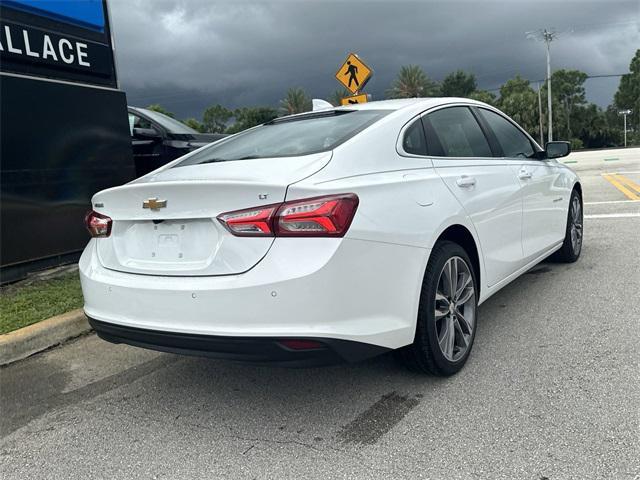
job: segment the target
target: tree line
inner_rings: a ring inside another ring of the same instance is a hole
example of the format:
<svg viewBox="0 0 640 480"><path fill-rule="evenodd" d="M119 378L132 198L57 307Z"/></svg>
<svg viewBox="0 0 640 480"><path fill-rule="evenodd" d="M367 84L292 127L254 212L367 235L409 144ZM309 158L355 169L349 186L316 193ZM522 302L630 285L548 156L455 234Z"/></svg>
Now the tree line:
<svg viewBox="0 0 640 480"><path fill-rule="evenodd" d="M630 62L630 73L622 76L612 104L603 109L586 100L584 84L588 77L586 73L576 70L560 69L551 74L554 138L571 141L573 148L595 148L623 145L622 117L617 112L622 109L632 109L632 114L627 117L628 145L640 145L640 48ZM440 82L433 81L419 65L404 65L385 93L387 99L421 97L463 97L475 99L497 107L515 120L535 138L540 140L540 128L547 139L547 83L535 85L518 75L504 83L499 89L498 94L478 88L474 74L460 70L450 73ZM205 133L235 133L271 120L279 116L300 113L311 110L311 98L302 87L289 88L278 108L267 106L245 107L232 110L220 105L214 105L205 109L201 120L190 118L181 121L195 130ZM346 89L338 89L328 95L327 100L335 106L340 105L340 100L350 94ZM156 104L147 108L174 116L160 105Z"/></svg>

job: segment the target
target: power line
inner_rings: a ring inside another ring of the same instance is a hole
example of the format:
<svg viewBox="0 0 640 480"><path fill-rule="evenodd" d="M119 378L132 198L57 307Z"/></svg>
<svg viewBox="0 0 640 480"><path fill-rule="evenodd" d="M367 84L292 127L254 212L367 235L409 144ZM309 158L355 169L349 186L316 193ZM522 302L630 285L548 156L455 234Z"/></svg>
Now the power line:
<svg viewBox="0 0 640 480"><path fill-rule="evenodd" d="M587 75L586 80L594 78L621 77L630 73L621 73L619 74L613 74L591 75ZM532 84L541 83L546 81L546 79L540 79L532 80L524 79ZM500 87L481 89L490 92L495 92L501 90L501 85Z"/></svg>
<svg viewBox="0 0 640 480"><path fill-rule="evenodd" d="M620 77L625 75L629 75L631 73L627 73L623 74L615 74L597 75L587 76L587 79L593 78L597 78L616 77Z"/></svg>

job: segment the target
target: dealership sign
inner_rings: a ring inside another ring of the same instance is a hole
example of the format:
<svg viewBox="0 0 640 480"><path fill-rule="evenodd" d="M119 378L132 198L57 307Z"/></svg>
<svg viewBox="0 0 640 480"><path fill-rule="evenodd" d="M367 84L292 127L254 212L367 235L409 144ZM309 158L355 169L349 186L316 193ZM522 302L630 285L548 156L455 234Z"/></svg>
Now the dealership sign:
<svg viewBox="0 0 640 480"><path fill-rule="evenodd" d="M2 29L2 37L0 37L0 51L15 55L31 57L49 63L56 63L82 67L91 67L87 51L88 47L87 43L80 42L63 37L59 37L32 29L22 28L5 24ZM1 40L5 41L6 50Z"/></svg>
<svg viewBox="0 0 640 480"><path fill-rule="evenodd" d="M109 27L103 9L103 2L90 1L33 2L29 0L12 1L0 0L2 8L2 17L0 21L0 69L4 72L59 79L87 83L116 86L115 72Z"/></svg>

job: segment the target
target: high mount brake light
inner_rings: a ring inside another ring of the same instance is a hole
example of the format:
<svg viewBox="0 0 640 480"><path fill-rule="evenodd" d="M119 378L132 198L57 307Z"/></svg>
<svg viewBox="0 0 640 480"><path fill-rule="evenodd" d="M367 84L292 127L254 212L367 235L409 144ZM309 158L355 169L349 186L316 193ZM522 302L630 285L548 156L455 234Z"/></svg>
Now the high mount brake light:
<svg viewBox="0 0 640 480"><path fill-rule="evenodd" d="M87 213L85 217L85 225L92 238L100 238L109 237L112 226L112 219L105 215L99 213L92 210Z"/></svg>
<svg viewBox="0 0 640 480"><path fill-rule="evenodd" d="M317 197L286 202L278 205L271 205L229 212L219 215L218 219L234 236L327 237L342 237L348 229L355 214L359 201L356 195L352 193Z"/></svg>

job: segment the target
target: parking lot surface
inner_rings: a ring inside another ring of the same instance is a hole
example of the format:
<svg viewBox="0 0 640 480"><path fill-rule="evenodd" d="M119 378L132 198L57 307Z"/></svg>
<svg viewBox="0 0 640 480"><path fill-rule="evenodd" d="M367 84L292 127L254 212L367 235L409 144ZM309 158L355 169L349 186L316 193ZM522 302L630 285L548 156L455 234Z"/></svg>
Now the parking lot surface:
<svg viewBox="0 0 640 480"><path fill-rule="evenodd" d="M442 379L409 373L390 354L364 363L312 369L290 369L250 366L199 358L184 357L109 344L91 335L0 369L1 408L0 475L3 479L50 478L78 479L183 478L411 478L640 479L640 353L638 327L640 316L640 203L629 195L640 182L640 148L576 153L564 160L581 175L585 200L585 236L582 256L576 264L542 263L481 305L475 346L466 367L455 377Z"/></svg>

